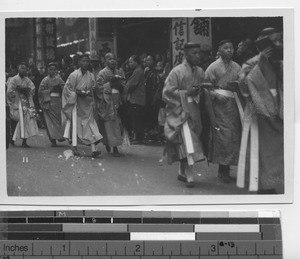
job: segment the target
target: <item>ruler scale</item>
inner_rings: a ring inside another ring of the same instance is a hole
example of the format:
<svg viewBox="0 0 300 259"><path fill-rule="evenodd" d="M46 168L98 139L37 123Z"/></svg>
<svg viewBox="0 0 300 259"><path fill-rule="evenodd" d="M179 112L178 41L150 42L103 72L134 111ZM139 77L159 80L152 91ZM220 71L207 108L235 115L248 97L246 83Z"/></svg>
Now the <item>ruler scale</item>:
<svg viewBox="0 0 300 259"><path fill-rule="evenodd" d="M83 211L10 211L0 212L0 259L72 259L96 259L100 258L109 259L197 259L282 259L282 243L280 214L276 211L261 211L257 212L249 211L234 211L230 212L220 211L185 212L180 211Z"/></svg>

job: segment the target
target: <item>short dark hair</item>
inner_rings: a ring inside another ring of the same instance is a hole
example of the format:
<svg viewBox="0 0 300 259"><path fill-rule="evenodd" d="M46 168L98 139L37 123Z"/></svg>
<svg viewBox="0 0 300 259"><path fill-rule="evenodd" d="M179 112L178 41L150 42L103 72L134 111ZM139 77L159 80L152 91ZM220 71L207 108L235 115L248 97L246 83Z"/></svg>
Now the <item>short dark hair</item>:
<svg viewBox="0 0 300 259"><path fill-rule="evenodd" d="M18 67L23 65L27 67L28 67L28 63L24 61L23 61L19 62L19 63Z"/></svg>
<svg viewBox="0 0 300 259"><path fill-rule="evenodd" d="M184 50L186 50L196 48L200 48L200 44L192 42L188 42L184 44Z"/></svg>
<svg viewBox="0 0 300 259"><path fill-rule="evenodd" d="M141 60L139 56L135 55L130 56L131 59L138 64L141 64Z"/></svg>
<svg viewBox="0 0 300 259"><path fill-rule="evenodd" d="M65 56L63 59L65 64L67 65L71 65L73 61L73 59L69 56Z"/></svg>
<svg viewBox="0 0 300 259"><path fill-rule="evenodd" d="M83 58L87 58L90 59L90 55L88 54L84 54L79 56L79 60L80 62Z"/></svg>
<svg viewBox="0 0 300 259"><path fill-rule="evenodd" d="M231 43L233 46L233 41L228 39L224 39L226 40L221 40L218 44L219 49L222 45L223 45L227 43Z"/></svg>
<svg viewBox="0 0 300 259"><path fill-rule="evenodd" d="M58 66L57 62L50 62L49 64L48 62L47 68L52 67L50 66L55 66L57 70Z"/></svg>

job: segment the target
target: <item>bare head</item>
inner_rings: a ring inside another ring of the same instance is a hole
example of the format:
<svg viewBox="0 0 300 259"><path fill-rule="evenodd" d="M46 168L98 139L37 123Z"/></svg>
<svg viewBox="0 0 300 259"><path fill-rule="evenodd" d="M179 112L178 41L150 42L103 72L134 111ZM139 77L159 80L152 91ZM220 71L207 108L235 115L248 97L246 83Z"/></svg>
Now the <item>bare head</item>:
<svg viewBox="0 0 300 259"><path fill-rule="evenodd" d="M112 69L115 69L117 62L116 64L116 59L114 54L109 52L109 54L108 52L105 56L105 61L107 66Z"/></svg>

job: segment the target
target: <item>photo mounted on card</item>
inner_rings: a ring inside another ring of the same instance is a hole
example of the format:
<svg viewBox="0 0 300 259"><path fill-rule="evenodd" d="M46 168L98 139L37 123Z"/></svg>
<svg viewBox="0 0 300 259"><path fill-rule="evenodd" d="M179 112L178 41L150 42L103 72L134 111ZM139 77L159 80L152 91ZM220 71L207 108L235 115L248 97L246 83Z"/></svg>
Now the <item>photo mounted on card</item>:
<svg viewBox="0 0 300 259"><path fill-rule="evenodd" d="M156 205L260 203L289 203L293 201L294 149L294 55L294 30L293 9L267 9L197 10L151 11L79 12L1 13L1 34L3 39L0 51L5 59L1 60L3 89L1 114L6 120L2 125L1 190L1 203L6 204L84 205Z"/></svg>

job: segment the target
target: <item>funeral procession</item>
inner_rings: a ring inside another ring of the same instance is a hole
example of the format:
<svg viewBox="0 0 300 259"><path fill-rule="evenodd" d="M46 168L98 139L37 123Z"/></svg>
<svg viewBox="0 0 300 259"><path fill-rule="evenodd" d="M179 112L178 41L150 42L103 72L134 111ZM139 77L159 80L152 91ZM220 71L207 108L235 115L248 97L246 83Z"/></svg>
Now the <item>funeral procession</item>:
<svg viewBox="0 0 300 259"><path fill-rule="evenodd" d="M139 18L101 17L75 18L62 17L32 18L5 18L5 47L6 153L7 196L164 195L228 195L285 194L284 184L283 75L283 17L187 17L171 18L163 17Z"/></svg>

